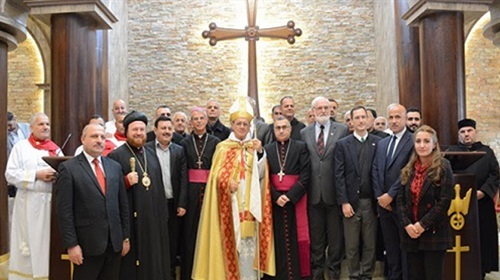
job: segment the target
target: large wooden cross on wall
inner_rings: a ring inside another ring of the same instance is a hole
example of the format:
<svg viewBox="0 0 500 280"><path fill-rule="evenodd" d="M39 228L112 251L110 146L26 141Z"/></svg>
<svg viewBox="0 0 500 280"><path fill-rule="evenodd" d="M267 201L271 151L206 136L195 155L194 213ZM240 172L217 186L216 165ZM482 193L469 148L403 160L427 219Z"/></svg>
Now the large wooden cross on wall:
<svg viewBox="0 0 500 280"><path fill-rule="evenodd" d="M247 8L248 26L242 29L218 28L214 22L209 24L209 30L205 30L202 34L203 38L209 38L209 44L214 47L218 41L240 38L245 38L248 42L249 47L248 56L248 96L253 98L256 103L256 110L255 114L258 116L260 115L258 95L257 70L256 47L256 42L261 37L286 39L290 45L295 43L295 36L300 36L302 33L301 29L295 28L295 23L292 21L288 21L287 25L278 27L260 29L256 24L256 12L257 0L247 0Z"/></svg>

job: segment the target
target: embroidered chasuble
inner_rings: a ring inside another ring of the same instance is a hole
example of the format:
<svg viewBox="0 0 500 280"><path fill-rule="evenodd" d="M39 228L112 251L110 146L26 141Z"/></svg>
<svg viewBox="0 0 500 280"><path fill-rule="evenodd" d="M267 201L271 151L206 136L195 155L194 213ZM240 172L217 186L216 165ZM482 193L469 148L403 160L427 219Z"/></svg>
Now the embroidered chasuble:
<svg viewBox="0 0 500 280"><path fill-rule="evenodd" d="M275 263L271 196L265 156L257 163L258 159L257 154L253 149L253 142L248 138L244 141L238 142L232 133L228 139L218 144L212 162L212 166L206 189L198 230L192 279L257 279L257 268L260 264L260 272L275 276ZM230 182L239 182L239 189L233 194L230 187ZM242 262L249 255L253 260ZM259 178L264 179L259 185ZM257 226L258 219L262 221ZM249 269L244 266L250 265Z"/></svg>

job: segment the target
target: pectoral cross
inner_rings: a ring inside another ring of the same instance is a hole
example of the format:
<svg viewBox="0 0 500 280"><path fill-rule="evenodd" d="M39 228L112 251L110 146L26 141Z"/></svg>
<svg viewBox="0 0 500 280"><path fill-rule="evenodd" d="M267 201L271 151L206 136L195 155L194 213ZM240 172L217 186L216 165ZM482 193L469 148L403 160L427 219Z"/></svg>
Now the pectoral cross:
<svg viewBox="0 0 500 280"><path fill-rule="evenodd" d="M279 178L279 181L282 182L282 178L286 175L285 174L282 169L281 169L279 173L277 174Z"/></svg>
<svg viewBox="0 0 500 280"><path fill-rule="evenodd" d="M203 163L201 160L201 158L198 158L198 161L195 163L198 165L198 169L201 169L201 167Z"/></svg>
<svg viewBox="0 0 500 280"><path fill-rule="evenodd" d="M66 260L70 261L70 279L72 280L73 278L74 264L71 262L68 254L62 254L61 256L61 260Z"/></svg>
<svg viewBox="0 0 500 280"><path fill-rule="evenodd" d="M295 36L301 36L302 32L300 28L294 28L295 24L293 21L288 21L287 25L278 27L260 29L256 24L256 12L257 0L247 0L247 11L248 25L243 29L218 28L214 22L209 24L209 31L205 30L202 34L203 38L209 38L209 44L214 47L218 41L240 38L244 37L249 42L248 63L248 96L252 97L256 102L256 115L259 116L258 86L257 79L256 45L256 41L261 37L286 39L290 45L295 43Z"/></svg>
<svg viewBox="0 0 500 280"><path fill-rule="evenodd" d="M471 249L470 248L469 246L461 246L461 237L462 236L459 235L455 236L456 243L455 241L455 247L454 247L446 252L450 252L455 253L455 278L456 280L460 280L461 278L461 253L463 252L467 252Z"/></svg>

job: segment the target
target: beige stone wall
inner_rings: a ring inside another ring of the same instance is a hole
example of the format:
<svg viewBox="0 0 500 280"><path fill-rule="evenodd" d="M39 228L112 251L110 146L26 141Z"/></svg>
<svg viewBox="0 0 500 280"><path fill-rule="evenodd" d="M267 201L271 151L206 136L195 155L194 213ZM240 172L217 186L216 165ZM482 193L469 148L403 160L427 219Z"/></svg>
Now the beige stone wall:
<svg viewBox="0 0 500 280"><path fill-rule="evenodd" d="M43 92L37 87L36 83L43 83L43 65L41 57L35 42L29 33L28 38L24 42L20 43L17 49L8 53L8 110L12 112L16 115L16 119L20 122L28 122L31 115L37 112L43 111Z"/></svg>
<svg viewBox="0 0 500 280"><path fill-rule="evenodd" d="M479 20L471 31L466 41L465 54L466 84L466 113L467 117L477 120L478 137L483 143L490 146L495 152L498 160L500 157L500 73L500 48L494 46L491 41L483 37L482 32L483 27L489 20L489 14L485 14L481 20Z"/></svg>
<svg viewBox="0 0 500 280"><path fill-rule="evenodd" d="M223 121L228 124L227 110L237 95L246 95L247 81L247 42L241 40L220 42L214 47L209 46L208 41L201 37L202 30L207 30L209 22L215 22L219 27L242 28L247 24L245 5L246 1L221 0L207 1L188 0L184 1L138 1L128 0L128 37L129 107L143 111L151 115L158 104L166 103L176 110L185 110L194 105L203 105L210 98L219 99L225 109ZM296 1L268 0L258 2L257 23L261 28L285 25L288 20L294 20L297 26L303 30L303 36L299 37L294 45L289 45L286 41L262 39L257 43L258 72L261 114L270 121L270 109L285 95L295 96L298 118L303 120L313 98L318 95L336 98L340 103L340 111L345 111L362 99L369 105L375 104L376 80L373 1L357 0L342 1L338 0Z"/></svg>

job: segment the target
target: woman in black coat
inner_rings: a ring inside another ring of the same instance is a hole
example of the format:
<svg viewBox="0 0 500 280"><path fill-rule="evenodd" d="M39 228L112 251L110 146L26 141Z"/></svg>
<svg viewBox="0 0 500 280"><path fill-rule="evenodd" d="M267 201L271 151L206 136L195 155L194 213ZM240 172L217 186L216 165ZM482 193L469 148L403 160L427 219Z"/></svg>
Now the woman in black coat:
<svg viewBox="0 0 500 280"><path fill-rule="evenodd" d="M397 197L397 209L399 218L404 230L401 246L407 255L408 271L409 279L427 280L432 279L443 279L445 254L447 249L452 247L451 230L447 213L453 194L452 170L450 164L441 154L435 130L425 125L416 130L414 137L414 150L408 164L402 169L401 180L402 187Z"/></svg>

